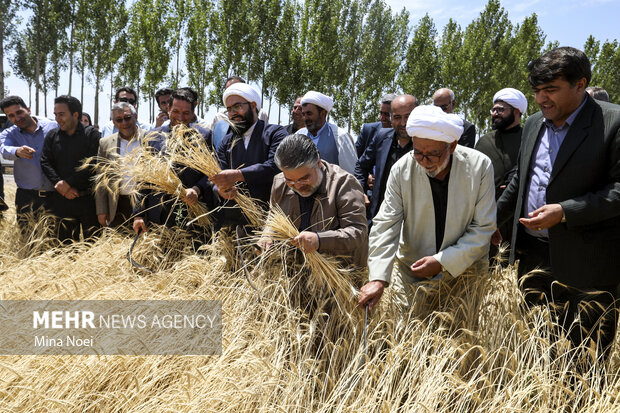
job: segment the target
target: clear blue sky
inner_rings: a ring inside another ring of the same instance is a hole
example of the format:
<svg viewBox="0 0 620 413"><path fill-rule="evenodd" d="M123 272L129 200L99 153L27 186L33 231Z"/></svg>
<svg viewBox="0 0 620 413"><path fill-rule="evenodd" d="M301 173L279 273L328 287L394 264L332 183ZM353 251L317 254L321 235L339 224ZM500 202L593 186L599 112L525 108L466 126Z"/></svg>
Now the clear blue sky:
<svg viewBox="0 0 620 413"><path fill-rule="evenodd" d="M539 18L539 25L547 36L546 41L557 41L564 46L572 46L582 49L587 38L591 33L599 41L620 39L620 0L524 0L520 1L501 1L503 6L513 24L518 24L527 16L536 13ZM413 27L426 12L432 17L439 32L451 17L464 28L474 19L477 18L487 2L466 0L459 1L451 0L385 0L396 12L405 7L410 13L410 23ZM109 118L109 83L105 83L99 97L100 113L100 126ZM21 95L27 101L28 91L27 84L12 76L5 80L5 84L11 94ZM94 87L88 83L85 88L84 111L92 114L94 106ZM138 114L141 119L148 121L148 107L143 102ZM80 82L76 72L73 79L73 94L79 96ZM59 92L66 93L68 86L68 74L62 77ZM48 116L53 118L53 95L51 92L48 96ZM272 122L277 122L277 105L273 104L271 115ZM216 109L212 106L205 118L210 121ZM287 121L289 115L282 110L282 123ZM9 63L5 58L5 70L10 71ZM32 107L34 112L34 97ZM43 108L39 111L43 114ZM43 101L41 96L41 106Z"/></svg>

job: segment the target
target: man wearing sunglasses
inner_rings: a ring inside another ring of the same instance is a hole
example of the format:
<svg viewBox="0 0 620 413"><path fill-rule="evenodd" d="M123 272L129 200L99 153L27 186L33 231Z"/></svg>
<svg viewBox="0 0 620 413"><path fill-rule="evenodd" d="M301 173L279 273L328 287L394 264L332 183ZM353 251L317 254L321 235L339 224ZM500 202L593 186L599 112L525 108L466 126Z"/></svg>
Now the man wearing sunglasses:
<svg viewBox="0 0 620 413"><path fill-rule="evenodd" d="M98 156L113 161L122 161L129 153L140 148L140 142L145 134L144 130L138 127L135 108L127 102L120 102L113 105L111 110L113 123L118 132L103 138L100 141ZM95 194L96 210L98 221L101 226L117 227L128 221L132 214L134 202L132 198L134 182L130 176L123 176L119 185L119 190L117 194L102 188L97 189Z"/></svg>
<svg viewBox="0 0 620 413"><path fill-rule="evenodd" d="M360 290L359 305L373 307L379 300L385 287L391 282L395 301L406 307L411 305L418 282L432 279L436 280L448 275L457 277L470 268L477 273L483 273L488 267L488 255L490 240L496 226L496 209L493 179L493 168L489 158L478 151L456 144L463 131L462 121L457 115L445 113L437 106L419 106L412 111L407 122L407 132L413 139L413 150L395 163L390 172L384 200L374 220L369 239L369 282Z"/></svg>
<svg viewBox="0 0 620 413"><path fill-rule="evenodd" d="M114 104L121 102L127 103L133 106L137 114L137 94L131 87L125 86L116 90L114 100ZM118 131L112 119L103 126L101 132L101 136L105 137L118 132ZM152 130L149 124L142 122L138 120L137 123L140 128L146 131Z"/></svg>
<svg viewBox="0 0 620 413"><path fill-rule="evenodd" d="M452 90L445 88L440 88L433 95L433 105L441 108L445 113L452 114L456 106L455 94ZM464 131L458 140L458 144L472 148L474 147L476 133L475 126L471 123L463 119L463 125Z"/></svg>

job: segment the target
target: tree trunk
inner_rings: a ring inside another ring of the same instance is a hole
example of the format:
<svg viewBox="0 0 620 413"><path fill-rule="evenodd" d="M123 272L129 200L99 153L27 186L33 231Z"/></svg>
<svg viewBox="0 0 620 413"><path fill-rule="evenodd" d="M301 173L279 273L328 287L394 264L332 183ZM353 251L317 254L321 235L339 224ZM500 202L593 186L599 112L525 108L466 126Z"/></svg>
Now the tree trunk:
<svg viewBox="0 0 620 413"><path fill-rule="evenodd" d="M278 124L281 124L281 103L278 103Z"/></svg>
<svg viewBox="0 0 620 413"><path fill-rule="evenodd" d="M72 91L72 85L73 63L74 56L73 47L73 40L75 25L75 24L72 18L70 34L69 59L69 76L68 95L71 95Z"/></svg>
<svg viewBox="0 0 620 413"><path fill-rule="evenodd" d="M42 89L44 94L44 116L47 117L47 91L48 93L47 86L47 80L46 71L44 67L43 76L43 85Z"/></svg>
<svg viewBox="0 0 620 413"><path fill-rule="evenodd" d="M4 30L4 27L1 27L0 30L0 99L3 99L4 97L5 86L4 81L4 68L3 64L4 54L4 38L3 34Z"/></svg>
<svg viewBox="0 0 620 413"><path fill-rule="evenodd" d="M39 99L40 79L39 81L40 75L40 67L41 53L40 48L37 48L36 54L35 71L35 114L39 115Z"/></svg>
<svg viewBox="0 0 620 413"><path fill-rule="evenodd" d="M99 93L100 81L100 77L97 73L96 78L95 87L96 85L95 92L94 113L94 124L99 124L98 120L99 102L98 97Z"/></svg>
<svg viewBox="0 0 620 413"><path fill-rule="evenodd" d="M32 83L30 82L28 82L29 98L29 102L28 107L30 108L32 105L32 95L31 97L32 91Z"/></svg>

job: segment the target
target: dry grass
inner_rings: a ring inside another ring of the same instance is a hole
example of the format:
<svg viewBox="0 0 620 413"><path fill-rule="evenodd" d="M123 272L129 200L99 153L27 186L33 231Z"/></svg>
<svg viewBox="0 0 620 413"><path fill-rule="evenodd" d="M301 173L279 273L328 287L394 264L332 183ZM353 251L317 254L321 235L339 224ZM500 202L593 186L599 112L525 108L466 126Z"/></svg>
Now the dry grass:
<svg viewBox="0 0 620 413"><path fill-rule="evenodd" d="M219 237L204 249L204 255L194 255L182 234L151 233L136 246L136 259L156 271L149 275L131 268L125 257L132 240L110 231L91 245L77 244L72 247L33 252L24 258L11 209L0 226L0 278L2 299L221 299L224 316L223 352L222 356L0 356L0 411L137 412L351 412L499 412L620 412L619 350L616 343L608 368L596 367L582 375L573 373L573 360L562 350L565 343L549 345L550 320L543 310L521 316L513 269L442 282L440 286L427 285L418 298L425 317L395 312L386 296L380 309L371 315L368 330L368 354L363 353L363 312L349 305L346 315L335 311L334 294L307 283L307 276L292 256L294 249L280 248L281 255L262 260L246 260L250 276L261 292L261 302L240 271L230 264L234 253L229 238ZM348 290L360 285L348 284ZM352 281L360 274L350 274Z"/></svg>

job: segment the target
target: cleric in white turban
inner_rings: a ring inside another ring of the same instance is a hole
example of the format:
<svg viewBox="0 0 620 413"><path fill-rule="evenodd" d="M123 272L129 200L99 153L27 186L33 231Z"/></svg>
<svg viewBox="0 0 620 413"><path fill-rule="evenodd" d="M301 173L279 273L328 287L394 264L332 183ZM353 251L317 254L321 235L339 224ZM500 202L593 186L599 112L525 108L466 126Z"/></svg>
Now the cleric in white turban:
<svg viewBox="0 0 620 413"><path fill-rule="evenodd" d="M224 91L223 98L223 102L226 107L226 101L229 96L239 96L249 102L254 102L256 105L256 110L260 112L261 106L261 96L259 92L253 87L246 83L242 83L238 82L231 85Z"/></svg>
<svg viewBox="0 0 620 413"><path fill-rule="evenodd" d="M494 95L493 99L493 103L496 103L498 101L502 101L506 103L512 107L519 110L521 115L523 115L526 113L528 104L527 100L524 94L520 91L516 89L512 88L504 88L499 91Z"/></svg>
<svg viewBox="0 0 620 413"><path fill-rule="evenodd" d="M303 107L304 104L311 103L319 107L325 109L328 113L332 110L334 103L332 98L319 92L315 91L308 91L302 98L300 103Z"/></svg>
<svg viewBox="0 0 620 413"><path fill-rule="evenodd" d="M412 111L407 122L407 131L413 141L413 150L399 159L392 168L388 178L383 202L373 221L369 239L369 282L361 289L359 300L361 306L377 304L387 284L391 286L394 299L403 306L411 305L414 291L420 281L432 279L436 280L446 276L458 277L469 269L482 275L487 270L490 239L496 227L496 208L492 164L487 156L473 149L456 144L463 130L463 122L457 115L444 113L438 106L419 106Z"/></svg>

